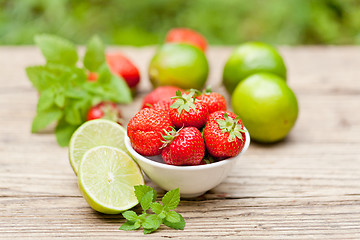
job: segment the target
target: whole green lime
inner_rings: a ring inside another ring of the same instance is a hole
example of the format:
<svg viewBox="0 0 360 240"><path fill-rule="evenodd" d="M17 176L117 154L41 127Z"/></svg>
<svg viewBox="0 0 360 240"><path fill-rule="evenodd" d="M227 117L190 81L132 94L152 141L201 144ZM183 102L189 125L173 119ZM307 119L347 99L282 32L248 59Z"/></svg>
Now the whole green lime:
<svg viewBox="0 0 360 240"><path fill-rule="evenodd" d="M265 73L258 73L250 76L239 83L232 94L232 104L234 112L239 115L249 132L252 139L256 141L268 143L279 141L286 136L295 124L298 114L298 105L296 97L292 90L287 85L283 79L273 74Z"/></svg>
<svg viewBox="0 0 360 240"><path fill-rule="evenodd" d="M170 85L185 89L194 88L199 89L203 88L208 76L209 67L205 54L199 49L191 45L182 43L167 43L160 47L152 59L149 66L149 77L153 87Z"/></svg>
<svg viewBox="0 0 360 240"><path fill-rule="evenodd" d="M276 49L270 45L265 43L257 42L248 42L237 47L230 56L225 65L223 73L223 83L227 90L231 94L239 82L252 74L263 72L267 72L272 73L281 77L286 81L286 67L282 58Z"/></svg>

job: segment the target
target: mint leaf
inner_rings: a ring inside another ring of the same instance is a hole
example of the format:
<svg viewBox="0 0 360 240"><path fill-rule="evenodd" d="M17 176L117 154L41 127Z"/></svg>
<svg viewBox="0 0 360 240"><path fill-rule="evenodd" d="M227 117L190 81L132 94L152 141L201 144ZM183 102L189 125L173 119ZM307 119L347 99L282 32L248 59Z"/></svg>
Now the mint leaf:
<svg viewBox="0 0 360 240"><path fill-rule="evenodd" d="M111 77L110 82L107 88L106 89L111 95L111 100L115 101L119 103L129 103L132 101L132 97L131 92L126 82L121 78L113 74L111 74Z"/></svg>
<svg viewBox="0 0 360 240"><path fill-rule="evenodd" d="M180 196L179 187L168 192L163 196L162 201L163 205L165 209L170 210L175 209L178 205L180 201Z"/></svg>
<svg viewBox="0 0 360 240"><path fill-rule="evenodd" d="M179 214L180 220L179 222L173 223L164 219L163 222L165 225L171 228L179 230L184 230L185 226L185 221L181 214Z"/></svg>
<svg viewBox="0 0 360 240"><path fill-rule="evenodd" d="M86 115L91 106L91 103L90 99L84 98L86 99L80 99L76 101L72 101L68 103L65 109L64 108L66 122L72 125L78 125L83 123L86 119Z"/></svg>
<svg viewBox="0 0 360 240"><path fill-rule="evenodd" d="M156 202L154 202L150 204L150 207L153 212L157 214L160 214L162 212L163 208L163 207L160 203Z"/></svg>
<svg viewBox="0 0 360 240"><path fill-rule="evenodd" d="M126 221L125 223L120 226L119 230L124 230L126 231L135 230L139 228L140 228L141 225L139 221L131 222L133 221Z"/></svg>
<svg viewBox="0 0 360 240"><path fill-rule="evenodd" d="M83 122L81 114L79 110L79 109L76 108L75 104L74 104L67 106L65 109L65 119L68 124L73 125L79 125Z"/></svg>
<svg viewBox="0 0 360 240"><path fill-rule="evenodd" d="M45 68L46 67L40 66L32 66L26 68L26 73L29 79L32 84L38 91L41 91L48 88L46 82L43 81L43 72Z"/></svg>
<svg viewBox="0 0 360 240"><path fill-rule="evenodd" d="M176 223L180 221L180 214L176 213L178 212L173 211L169 211L166 215L166 218L165 219L170 222L172 223Z"/></svg>
<svg viewBox="0 0 360 240"><path fill-rule="evenodd" d="M73 133L80 125L70 125L67 123L66 122L64 118L63 118L61 119L60 119L55 129L56 138L59 145L63 147L67 146Z"/></svg>
<svg viewBox="0 0 360 240"><path fill-rule="evenodd" d="M56 96L54 100L55 104L60 108L63 108L65 105L65 97L64 93L60 93L56 94Z"/></svg>
<svg viewBox="0 0 360 240"><path fill-rule="evenodd" d="M85 67L90 71L92 72L96 72L99 68L105 61L105 48L103 44L98 36L95 36L91 38L87 44L87 46L83 62Z"/></svg>
<svg viewBox="0 0 360 240"><path fill-rule="evenodd" d="M159 228L162 222L162 219L160 218L156 215L152 215L148 217L147 217L143 223L142 224L143 228L146 229L150 230L150 229L154 231Z"/></svg>
<svg viewBox="0 0 360 240"><path fill-rule="evenodd" d="M74 66L78 60L77 50L74 44L67 40L53 35L43 34L35 36L35 42L41 50L42 53L48 62L53 63L58 63L70 66Z"/></svg>
<svg viewBox="0 0 360 240"><path fill-rule="evenodd" d="M125 218L130 221L134 221L133 222L137 220L138 218L137 214L133 211L129 210L127 211L122 213L122 216Z"/></svg>
<svg viewBox="0 0 360 240"><path fill-rule="evenodd" d="M53 105L54 101L54 92L52 89L48 89L44 91L43 91L40 96L37 105L37 112L40 112L45 111L51 107Z"/></svg>
<svg viewBox="0 0 360 240"><path fill-rule="evenodd" d="M142 198L140 202L140 204L144 212L146 212L150 207L151 202L152 204L153 194L154 194L153 191L150 191L146 193Z"/></svg>
<svg viewBox="0 0 360 240"><path fill-rule="evenodd" d="M45 128L52 123L59 120L62 116L63 115L62 111L59 108L53 107L48 109L47 110L38 112L34 119L33 118L32 126L32 130L30 130L34 133L39 131Z"/></svg>
<svg viewBox="0 0 360 240"><path fill-rule="evenodd" d="M153 191L153 198L152 202L155 202L156 200L157 194L156 190L155 190L152 188L146 185L137 185L135 186L134 187L135 191L134 191L137 198L139 202L140 202L145 194L150 191Z"/></svg>
<svg viewBox="0 0 360 240"><path fill-rule="evenodd" d="M144 234L149 234L157 230L158 229L145 229L144 227Z"/></svg>

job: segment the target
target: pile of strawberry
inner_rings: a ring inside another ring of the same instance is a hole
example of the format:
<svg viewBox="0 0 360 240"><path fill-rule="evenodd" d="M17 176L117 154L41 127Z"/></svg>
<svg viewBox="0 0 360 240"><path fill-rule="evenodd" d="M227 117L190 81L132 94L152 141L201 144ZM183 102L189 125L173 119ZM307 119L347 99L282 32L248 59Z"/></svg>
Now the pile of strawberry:
<svg viewBox="0 0 360 240"><path fill-rule="evenodd" d="M127 128L127 134L130 140L133 149L143 156L152 156L161 154L164 162L173 165L198 165L235 156L240 153L244 146L246 140L244 127L241 120L234 113L227 111L227 106L226 101L223 96L208 89L203 92L196 90L184 91L169 87L160 87L144 98L143 108L129 121Z"/></svg>

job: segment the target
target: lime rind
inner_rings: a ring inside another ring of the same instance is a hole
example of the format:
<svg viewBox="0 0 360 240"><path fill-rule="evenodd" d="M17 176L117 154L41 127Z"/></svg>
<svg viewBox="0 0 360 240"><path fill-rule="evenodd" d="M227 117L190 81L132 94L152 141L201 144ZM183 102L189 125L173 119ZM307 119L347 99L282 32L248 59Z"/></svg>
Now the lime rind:
<svg viewBox="0 0 360 240"><path fill-rule="evenodd" d="M97 119L86 122L77 129L72 136L70 141L69 150L69 157L70 163L76 175L77 174L79 165L81 160L86 152L90 149L94 147L101 146L108 146L115 147L124 151L128 153L124 143L125 129L117 123L109 120L101 119Z"/></svg>
<svg viewBox="0 0 360 240"><path fill-rule="evenodd" d="M113 147L105 146L98 146L87 151L84 156L79 167L78 178L78 182L81 192L88 203L94 210L108 214L117 214L129 209L138 204L138 201L134 193L134 186L144 184L144 178L138 165L128 154L121 150Z"/></svg>

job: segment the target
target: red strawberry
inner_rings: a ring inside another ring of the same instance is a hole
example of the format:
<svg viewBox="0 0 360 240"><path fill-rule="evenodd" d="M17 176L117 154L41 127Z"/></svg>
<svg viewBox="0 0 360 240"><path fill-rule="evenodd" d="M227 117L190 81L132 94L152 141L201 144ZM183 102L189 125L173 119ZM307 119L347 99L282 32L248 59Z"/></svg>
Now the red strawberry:
<svg viewBox="0 0 360 240"><path fill-rule="evenodd" d="M174 129L169 132L164 132L167 134L164 136L165 142L164 140L165 146L162 151L162 157L165 163L172 165L199 165L201 162L205 154L205 146L204 141L200 132L197 128L193 127L186 127L177 131Z"/></svg>
<svg viewBox="0 0 360 240"><path fill-rule="evenodd" d="M127 83L130 88L135 88L138 84L140 80L140 76L138 68L126 57L120 53L112 53L106 55L106 60L109 67L112 72L117 75L122 77Z"/></svg>
<svg viewBox="0 0 360 240"><path fill-rule="evenodd" d="M144 97L142 108L150 107L156 103L161 100L166 100L171 99L171 97L175 96L177 91L179 90L183 92L183 90L173 86L161 86L157 88Z"/></svg>
<svg viewBox="0 0 360 240"><path fill-rule="evenodd" d="M168 113L170 109L170 104L171 106L172 100L170 99L166 100L161 100L154 104L153 104L152 108L160 110L162 110Z"/></svg>
<svg viewBox="0 0 360 240"><path fill-rule="evenodd" d="M240 153L244 146L246 140L245 131L243 127L242 121L234 113L227 111L218 111L209 115L207 123L204 129L204 138L207 150L211 156L218 158L226 158L235 156Z"/></svg>
<svg viewBox="0 0 360 240"><path fill-rule="evenodd" d="M225 98L220 94L215 92L212 92L210 88L208 88L204 91L198 96L195 98L201 101L207 105L209 113L210 114L214 112L222 110L225 111L227 110L227 106Z"/></svg>
<svg viewBox="0 0 360 240"><path fill-rule="evenodd" d="M111 102L102 102L90 108L87 114L87 120L102 119L106 119L114 121L120 123L118 124L122 124L123 121L120 109L119 109L115 103Z"/></svg>
<svg viewBox="0 0 360 240"><path fill-rule="evenodd" d="M130 139L131 144L135 151L142 155L147 156L151 156L158 155L162 152L161 148L163 144L162 139L162 134L163 130L171 131L172 124L168 114L161 110L157 110L152 108L146 108L139 111L129 122L127 128L127 134Z"/></svg>
<svg viewBox="0 0 360 240"><path fill-rule="evenodd" d="M165 42L176 42L187 43L195 46L199 48L204 52L206 51L207 47L207 42L205 38L202 35L195 31L190 29L184 28L176 28L172 29L168 32L166 37Z"/></svg>
<svg viewBox="0 0 360 240"><path fill-rule="evenodd" d="M173 96L172 104L170 108L169 114L172 121L176 128L187 127L193 127L200 128L204 126L207 120L208 114L208 110L206 105L198 100L194 97L195 92L191 91L190 93L186 93L182 94L179 90L174 98Z"/></svg>

